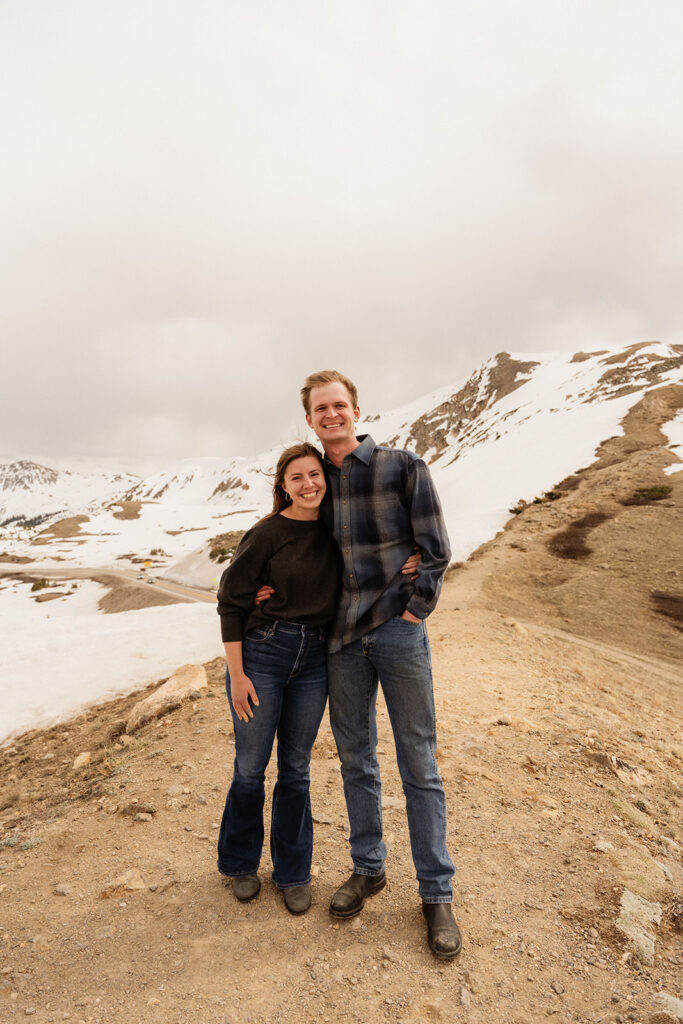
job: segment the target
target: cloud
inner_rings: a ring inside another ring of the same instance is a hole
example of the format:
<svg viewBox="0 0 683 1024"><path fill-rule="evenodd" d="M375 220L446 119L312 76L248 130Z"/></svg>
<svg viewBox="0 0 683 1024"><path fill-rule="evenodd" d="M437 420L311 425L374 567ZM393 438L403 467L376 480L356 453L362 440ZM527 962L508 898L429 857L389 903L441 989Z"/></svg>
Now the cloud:
<svg viewBox="0 0 683 1024"><path fill-rule="evenodd" d="M683 126L676 107L683 88L683 8L667 1L607 5L540 1L481 5L350 0L343 8L299 0L287 5L146 0L106 9L78 0L58 6L30 0L0 11L6 151L0 207L5 229L0 268L5 290L0 316L3 357L0 435L6 450L139 451L172 456L259 450L299 429L299 382L312 369L335 365L356 379L367 411L398 404L466 374L492 352L610 344L627 338L680 337L683 308L679 282L683 242Z"/></svg>

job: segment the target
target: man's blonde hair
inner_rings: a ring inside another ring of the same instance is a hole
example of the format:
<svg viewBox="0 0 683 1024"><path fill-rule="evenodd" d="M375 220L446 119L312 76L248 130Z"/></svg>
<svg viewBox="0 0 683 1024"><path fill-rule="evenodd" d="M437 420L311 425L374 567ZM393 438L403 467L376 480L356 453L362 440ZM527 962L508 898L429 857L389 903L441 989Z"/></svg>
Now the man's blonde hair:
<svg viewBox="0 0 683 1024"><path fill-rule="evenodd" d="M341 383L348 391L352 406L355 409L358 405L358 395L356 387L351 380L336 370L322 370L314 373L308 376L305 381L300 393L303 406L307 414L310 415L310 396L311 392L314 388L337 382Z"/></svg>

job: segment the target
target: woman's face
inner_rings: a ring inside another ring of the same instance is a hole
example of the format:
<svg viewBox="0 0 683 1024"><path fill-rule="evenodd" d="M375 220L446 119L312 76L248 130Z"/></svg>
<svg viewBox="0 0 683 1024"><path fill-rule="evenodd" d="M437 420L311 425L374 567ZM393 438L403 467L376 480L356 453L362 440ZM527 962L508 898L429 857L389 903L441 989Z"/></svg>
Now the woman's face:
<svg viewBox="0 0 683 1024"><path fill-rule="evenodd" d="M284 478L284 490L290 495L292 502L292 510L309 517L312 512L318 509L326 491L326 486L324 474L320 461L315 456L304 456L292 460L285 469Z"/></svg>

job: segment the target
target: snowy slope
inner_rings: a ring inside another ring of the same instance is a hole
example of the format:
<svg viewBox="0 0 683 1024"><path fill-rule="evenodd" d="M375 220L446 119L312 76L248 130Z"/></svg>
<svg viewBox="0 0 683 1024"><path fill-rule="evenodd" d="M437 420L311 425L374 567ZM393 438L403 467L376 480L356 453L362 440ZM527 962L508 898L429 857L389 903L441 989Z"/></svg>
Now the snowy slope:
<svg viewBox="0 0 683 1024"><path fill-rule="evenodd" d="M52 517L87 513L115 499L136 482L136 478L129 473L99 471L84 473L69 469L62 470L27 459L0 463L0 523L15 517L30 519L37 516Z"/></svg>

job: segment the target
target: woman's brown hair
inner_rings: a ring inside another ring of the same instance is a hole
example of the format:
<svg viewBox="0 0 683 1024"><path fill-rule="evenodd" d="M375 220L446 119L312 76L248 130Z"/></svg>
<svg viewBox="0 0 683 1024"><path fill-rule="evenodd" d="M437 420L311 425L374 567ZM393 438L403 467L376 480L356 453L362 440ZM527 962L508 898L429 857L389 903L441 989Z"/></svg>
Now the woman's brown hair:
<svg viewBox="0 0 683 1024"><path fill-rule="evenodd" d="M310 456L315 457L323 469L323 459L319 450L309 442L301 442L285 449L281 454L278 460L275 472L275 477L273 485L273 510L265 518L269 518L278 514L291 505L291 500L287 495L284 488L284 478L286 470L290 463L296 459Z"/></svg>

